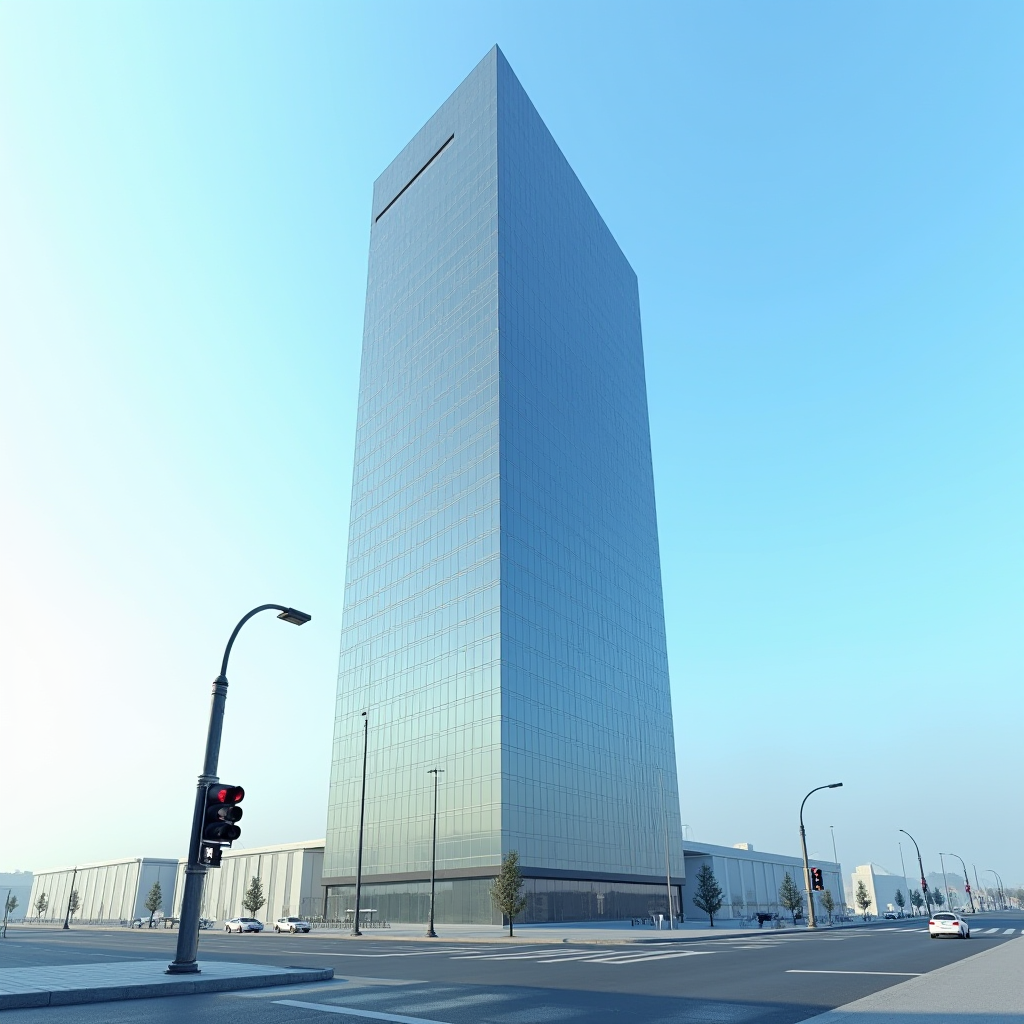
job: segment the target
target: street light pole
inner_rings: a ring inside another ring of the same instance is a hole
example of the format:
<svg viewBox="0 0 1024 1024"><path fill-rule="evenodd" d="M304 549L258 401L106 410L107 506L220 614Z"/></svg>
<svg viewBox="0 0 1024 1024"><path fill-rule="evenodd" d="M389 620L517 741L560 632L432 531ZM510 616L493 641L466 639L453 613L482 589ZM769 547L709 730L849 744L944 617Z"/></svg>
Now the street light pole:
<svg viewBox="0 0 1024 1024"><path fill-rule="evenodd" d="M948 907L952 910L952 902L950 896L950 892L944 868L944 862L943 855L940 851L940 865L943 877L946 902Z"/></svg>
<svg viewBox="0 0 1024 1024"><path fill-rule="evenodd" d="M234 641L243 625L256 614L266 610L277 610L279 619L299 626L311 620L310 615L289 607L273 604L266 604L254 608L240 620L231 634L224 652L220 673L213 683L212 698L202 773L199 775L188 849L184 889L180 912L175 960L168 967L166 973L173 974L200 973L197 958L202 895L207 867L201 860L201 836L205 811L206 787L219 781L217 773L228 682L226 675L229 658Z"/></svg>
<svg viewBox="0 0 1024 1024"><path fill-rule="evenodd" d="M659 786L662 808L663 822L665 841L666 892L667 893L669 930L674 930L673 917L673 903L670 870L670 852L668 822L665 801L663 779L663 771L659 767Z"/></svg>
<svg viewBox="0 0 1024 1024"><path fill-rule="evenodd" d="M997 879L998 886L997 891L1000 910L1005 909L1006 904L1001 877L997 872L992 869L986 869L987 873L992 873Z"/></svg>
<svg viewBox="0 0 1024 1024"><path fill-rule="evenodd" d="M71 909L71 903L74 893L74 887L77 874L77 866L74 867L71 888L69 892L67 910L63 926L63 930L69 930L69 920Z"/></svg>
<svg viewBox="0 0 1024 1024"><path fill-rule="evenodd" d="M960 861L964 871L965 879L965 890L969 898L971 913L975 913L975 908L968 875L966 871L966 866L962 858L955 854L950 853L948 855L956 857Z"/></svg>
<svg viewBox="0 0 1024 1024"><path fill-rule="evenodd" d="M843 787L843 782L816 787L809 792L804 798L800 806L800 822L799 829L802 853L805 888L808 899L808 927L812 929L816 928L816 923L813 899L813 891L811 887L810 872L807 850L805 828L803 822L803 809L809 796L820 790L838 788Z"/></svg>
<svg viewBox="0 0 1024 1024"><path fill-rule="evenodd" d="M976 883L976 888L979 893L979 899L982 903L982 910L984 910L984 901L987 896L987 892L985 897L981 896L982 889L978 878L978 874L976 866L972 862L972 866L974 870Z"/></svg>
<svg viewBox="0 0 1024 1024"><path fill-rule="evenodd" d="M845 907L845 888L840 864L837 855L834 833L834 825L829 825L832 841L834 857L835 862L839 871L840 902L837 905L841 907L842 918L846 918Z"/></svg>
<svg viewBox="0 0 1024 1024"><path fill-rule="evenodd" d="M434 797L432 843L430 886L429 919L426 937L437 938L434 928L435 896L435 878L436 856L438 777L444 770L435 768L428 770L428 774L434 774Z"/></svg>
<svg viewBox="0 0 1024 1024"><path fill-rule="evenodd" d="M907 889L906 895L907 901L910 905L911 911L911 916L916 916L916 909L910 899L910 895L905 868L905 864L903 856L901 843L898 842L898 847L900 852L901 862L901 866L903 874L905 888Z"/></svg>
<svg viewBox="0 0 1024 1024"><path fill-rule="evenodd" d="M363 841L366 782L367 750L368 740L368 719L367 712L363 711L364 745L362 771L362 781L359 826L354 910L352 936L362 936L359 926Z"/></svg>
<svg viewBox="0 0 1024 1024"><path fill-rule="evenodd" d="M926 881L924 874L922 861L919 848L914 837L904 830L900 829L903 834L907 834L914 844L919 865L920 878L928 912L928 916L931 917L931 903Z"/></svg>

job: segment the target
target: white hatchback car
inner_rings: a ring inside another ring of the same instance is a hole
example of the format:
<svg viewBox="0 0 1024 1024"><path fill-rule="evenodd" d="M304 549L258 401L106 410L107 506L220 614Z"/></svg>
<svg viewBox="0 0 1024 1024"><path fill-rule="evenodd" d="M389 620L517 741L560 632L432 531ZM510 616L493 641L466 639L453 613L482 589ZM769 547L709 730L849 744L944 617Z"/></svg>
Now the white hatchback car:
<svg viewBox="0 0 1024 1024"><path fill-rule="evenodd" d="M941 936L947 936L968 939L970 938L970 928L967 922L954 912L939 912L934 914L929 921L929 934L931 938L937 938Z"/></svg>
<svg viewBox="0 0 1024 1024"><path fill-rule="evenodd" d="M274 930L279 933L287 931L292 933L301 932L309 933L311 929L310 922L297 917L284 917L277 920L274 925Z"/></svg>
<svg viewBox="0 0 1024 1024"><path fill-rule="evenodd" d="M240 917L226 921L225 927L225 931L229 933L236 932L240 934L243 932L262 932L263 928L263 924L259 921L253 918Z"/></svg>

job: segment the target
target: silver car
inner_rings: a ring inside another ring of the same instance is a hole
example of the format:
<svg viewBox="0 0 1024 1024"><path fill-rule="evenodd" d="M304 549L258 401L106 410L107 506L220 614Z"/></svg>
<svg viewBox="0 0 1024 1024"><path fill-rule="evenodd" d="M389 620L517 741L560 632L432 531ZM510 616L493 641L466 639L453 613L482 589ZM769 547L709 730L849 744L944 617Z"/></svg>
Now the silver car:
<svg viewBox="0 0 1024 1024"><path fill-rule="evenodd" d="M286 931L291 933L302 932L308 933L311 929L311 924L307 921L297 917L282 917L275 922L274 929L277 933Z"/></svg>
<svg viewBox="0 0 1024 1024"><path fill-rule="evenodd" d="M239 917L226 921L225 930L227 933L236 932L240 934L243 932L262 932L264 925L255 918Z"/></svg>

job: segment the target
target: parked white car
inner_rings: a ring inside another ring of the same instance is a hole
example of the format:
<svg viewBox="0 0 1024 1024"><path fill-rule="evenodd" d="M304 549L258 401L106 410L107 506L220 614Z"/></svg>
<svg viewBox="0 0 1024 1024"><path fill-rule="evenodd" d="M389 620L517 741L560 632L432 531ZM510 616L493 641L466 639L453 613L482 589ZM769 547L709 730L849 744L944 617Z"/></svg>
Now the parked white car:
<svg viewBox="0 0 1024 1024"><path fill-rule="evenodd" d="M275 932L279 933L286 931L291 933L302 932L308 933L311 929L310 922L297 917L284 917L276 920L274 927Z"/></svg>
<svg viewBox="0 0 1024 1024"><path fill-rule="evenodd" d="M970 939L970 925L956 913L950 912L939 912L934 914L929 921L929 934L932 939L945 936Z"/></svg>
<svg viewBox="0 0 1024 1024"><path fill-rule="evenodd" d="M262 923L253 918L240 917L226 921L225 930L227 933L236 932L240 934L243 932L262 932L264 927Z"/></svg>

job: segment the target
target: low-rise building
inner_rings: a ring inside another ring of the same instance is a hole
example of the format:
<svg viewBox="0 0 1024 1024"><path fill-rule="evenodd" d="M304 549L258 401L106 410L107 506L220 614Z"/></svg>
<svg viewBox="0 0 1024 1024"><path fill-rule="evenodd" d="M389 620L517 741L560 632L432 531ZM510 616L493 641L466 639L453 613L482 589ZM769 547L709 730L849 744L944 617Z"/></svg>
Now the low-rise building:
<svg viewBox="0 0 1024 1024"><path fill-rule="evenodd" d="M267 923L284 916L319 916L323 895L321 883L325 841L318 840L246 849L224 849L220 868L208 870L201 907L201 916L220 922L239 916L254 916ZM242 902L253 877L259 877L267 903L255 915L243 908ZM174 915L178 916L183 895L186 859L178 861L173 903Z"/></svg>
<svg viewBox="0 0 1024 1024"><path fill-rule="evenodd" d="M73 919L82 923L123 923L151 915L144 905L154 883L160 883L162 898L162 913L168 914L173 897L177 859L132 858L37 872L33 878L27 913L27 920L44 922L63 921L68 913L69 902L72 891L78 891L79 908ZM40 898L45 895L46 910L39 911Z"/></svg>
<svg viewBox="0 0 1024 1024"><path fill-rule="evenodd" d="M724 903L717 917L723 919L751 919L758 913L785 913L779 902L779 889L787 872L800 890L804 888L802 858L779 854L758 853L749 842L727 847L685 840L684 845L685 870L684 897L684 915L686 920L708 920L708 915L693 904L698 872L705 864L711 868L724 893ZM841 865L812 858L809 866L821 868L825 887L832 894L837 914L843 906ZM816 913L822 913L820 899L816 906Z"/></svg>
<svg viewBox="0 0 1024 1024"><path fill-rule="evenodd" d="M888 911L900 912L896 899L897 889L901 892L905 901L904 913L911 913L911 906L909 896L908 880L902 875L896 875L879 865L871 863L856 868L851 875L851 885L847 897L848 902L855 912L861 914L865 912L856 902L858 882L863 882L867 895L871 902L866 910L870 915L880 916Z"/></svg>

